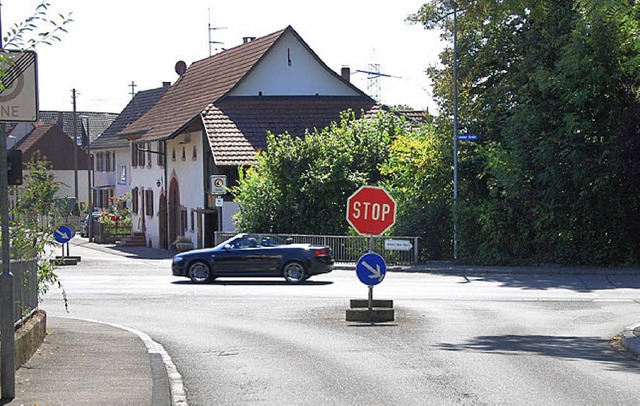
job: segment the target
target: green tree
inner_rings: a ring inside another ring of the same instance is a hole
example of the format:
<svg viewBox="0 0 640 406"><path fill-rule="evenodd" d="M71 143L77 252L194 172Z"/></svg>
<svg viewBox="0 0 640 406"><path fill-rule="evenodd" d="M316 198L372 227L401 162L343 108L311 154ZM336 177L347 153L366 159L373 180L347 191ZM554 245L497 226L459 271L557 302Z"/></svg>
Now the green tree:
<svg viewBox="0 0 640 406"><path fill-rule="evenodd" d="M357 121L354 112L345 112L338 123L332 123L329 127L306 134L304 138L296 138L285 134L268 136L268 149L258 156L258 164L241 174L239 184L232 192L241 209L235 219L237 228L242 231L323 234L345 234L349 229L345 216L347 198L359 187L368 184L377 184L383 180L380 168L388 159L391 141L404 130L403 120L393 115L383 113Z"/></svg>
<svg viewBox="0 0 640 406"><path fill-rule="evenodd" d="M36 259L39 267L38 276L39 294L45 294L51 284L61 286L55 271L55 259L49 247L55 244L54 237L54 232L61 223L63 218L62 208L57 205L55 196L59 188L59 183L54 180L53 174L49 171L47 162L41 158L27 163L23 186L14 188L17 203L12 209L10 214L11 244L14 258L27 260Z"/></svg>
<svg viewBox="0 0 640 406"><path fill-rule="evenodd" d="M639 26L640 6L635 2L603 1L505 0L460 0L458 40L460 60L460 112L461 127L480 134L484 143L473 154L463 150L460 163L461 183L460 189L461 251L467 258L487 262L603 263L607 264L637 262L640 258L640 218L637 156L639 152ZM451 112L451 49L441 55L443 66L429 69L443 117L438 124L444 125ZM431 1L409 19L430 28L443 27L445 38L451 39L451 21L442 2Z"/></svg>
<svg viewBox="0 0 640 406"><path fill-rule="evenodd" d="M408 129L394 139L390 148L389 160L380 169L387 179L382 184L395 198L397 206L396 224L392 232L396 235L417 236L422 238L420 258L425 259L441 259L450 257L452 230L450 218L451 214L452 184L450 147L447 137L437 133L436 128L432 125L427 124Z"/></svg>

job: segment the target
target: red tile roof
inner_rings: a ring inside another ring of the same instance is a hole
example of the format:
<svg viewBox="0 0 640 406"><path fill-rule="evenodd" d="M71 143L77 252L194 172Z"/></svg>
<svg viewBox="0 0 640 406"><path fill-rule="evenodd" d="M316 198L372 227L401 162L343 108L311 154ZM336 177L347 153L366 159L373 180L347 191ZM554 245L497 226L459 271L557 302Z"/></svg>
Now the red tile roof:
<svg viewBox="0 0 640 406"><path fill-rule="evenodd" d="M359 97L230 97L212 106L202 115L216 166L248 165L256 163L256 151L266 149L266 135L268 131L278 135L286 132L294 136L303 136L306 130L321 129L340 119L340 112L350 109L355 112L357 117L361 117L363 110L367 115L382 109L372 99Z"/></svg>
<svg viewBox="0 0 640 406"><path fill-rule="evenodd" d="M59 170L70 170L74 169L73 152L73 148L77 148L78 158L78 170L85 170L88 168L86 151L75 144L73 140L63 132L61 128L55 124L45 124L38 122L32 132L21 140L15 147L19 149L23 152L23 163L29 162L37 153L51 163L52 169Z"/></svg>
<svg viewBox="0 0 640 406"><path fill-rule="evenodd" d="M282 30L238 46L213 56L193 63L157 104L120 134L135 139L150 141L167 139L181 131L197 118L208 106L226 93L236 85L286 30Z"/></svg>

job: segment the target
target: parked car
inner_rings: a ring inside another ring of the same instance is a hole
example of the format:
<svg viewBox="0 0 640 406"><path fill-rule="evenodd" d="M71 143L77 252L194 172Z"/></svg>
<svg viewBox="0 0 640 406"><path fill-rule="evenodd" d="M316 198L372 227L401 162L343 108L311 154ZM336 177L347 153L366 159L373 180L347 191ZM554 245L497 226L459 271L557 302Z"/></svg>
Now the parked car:
<svg viewBox="0 0 640 406"><path fill-rule="evenodd" d="M88 237L89 229L89 214L86 214L82 220L81 218L81 222L80 233L81 237ZM94 212L92 213L93 223L97 222L100 215L100 213L98 212ZM95 230L95 227L92 223L92 230Z"/></svg>
<svg viewBox="0 0 640 406"><path fill-rule="evenodd" d="M205 283L220 277L284 277L288 283L299 283L315 275L332 272L334 261L330 247L293 243L276 236L244 234L239 234L213 248L197 249L177 254L173 257L172 272L174 276L189 277L193 283Z"/></svg>

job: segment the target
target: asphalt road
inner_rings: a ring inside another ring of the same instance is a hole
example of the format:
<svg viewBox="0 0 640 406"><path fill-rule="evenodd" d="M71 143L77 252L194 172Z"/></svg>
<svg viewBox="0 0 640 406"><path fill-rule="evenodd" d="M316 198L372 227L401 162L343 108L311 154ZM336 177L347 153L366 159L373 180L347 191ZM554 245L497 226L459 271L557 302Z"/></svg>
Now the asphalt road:
<svg viewBox="0 0 640 406"><path fill-rule="evenodd" d="M82 255L82 260L77 266L61 268L58 272L69 300L69 313L65 313L61 293L53 287L42 306L50 314L85 318L124 325L145 332L165 347L182 375L190 405L278 405L287 404L310 405L467 405L565 405L640 404L639 361L612 347L608 341L625 327L640 320L640 276L606 275L557 276L535 275L464 277L408 273L388 273L385 281L374 288L374 298L394 300L396 322L374 325L345 322L345 312L352 298L367 298L367 289L351 271L336 271L299 286L289 286L279 279L225 279L201 287L171 276L169 259L149 260L113 255L73 245L71 255Z"/></svg>

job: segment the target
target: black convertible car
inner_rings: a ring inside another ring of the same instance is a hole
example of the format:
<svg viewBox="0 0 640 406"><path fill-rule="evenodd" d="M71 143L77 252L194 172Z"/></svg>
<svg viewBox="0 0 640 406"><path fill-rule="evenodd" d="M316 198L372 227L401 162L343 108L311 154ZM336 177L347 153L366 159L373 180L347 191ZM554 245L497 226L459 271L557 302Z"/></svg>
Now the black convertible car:
<svg viewBox="0 0 640 406"><path fill-rule="evenodd" d="M197 249L177 254L173 257L172 268L173 275L188 277L195 283L206 283L218 277L284 277L288 283L299 283L314 275L331 272L334 264L331 249L325 246L315 246L308 244L293 243L276 236L239 234L213 248Z"/></svg>

